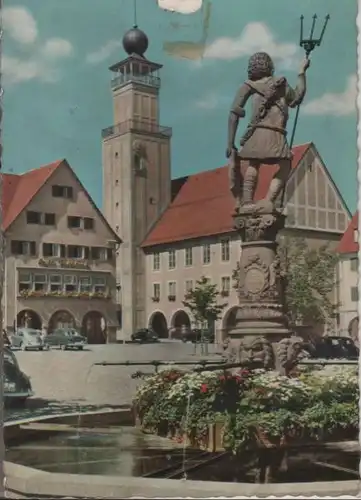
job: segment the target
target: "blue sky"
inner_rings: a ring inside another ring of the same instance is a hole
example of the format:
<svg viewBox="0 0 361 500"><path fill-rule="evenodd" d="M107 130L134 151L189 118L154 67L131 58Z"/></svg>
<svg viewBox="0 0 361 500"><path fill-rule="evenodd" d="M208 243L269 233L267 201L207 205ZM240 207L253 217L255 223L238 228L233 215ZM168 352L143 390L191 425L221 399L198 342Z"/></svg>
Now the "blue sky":
<svg viewBox="0 0 361 500"><path fill-rule="evenodd" d="M321 47L315 50L308 74L308 93L300 114L295 143L314 142L351 210L356 208L357 189L356 106L356 0L203 0L203 7L198 10L202 0L181 0L190 13L165 10L161 7L178 9L179 0L138 0L138 24L148 34L150 45L147 54L149 59L162 63L161 125L173 127L172 152L172 175L176 177L224 165L228 112L236 90L246 76L247 58L256 50L267 50L274 58L278 74L284 74L291 84L295 82L302 51L298 46L299 32L299 15L304 14L306 34L309 30L312 15L316 12L322 22L325 15L330 14L331 18ZM121 42L123 33L133 24L133 2L129 0L33 0L5 0L4 19L5 30L3 60L4 88L4 171L23 172L63 157L67 159L98 205L102 207L101 129L112 124L112 106L108 66L124 58Z"/></svg>

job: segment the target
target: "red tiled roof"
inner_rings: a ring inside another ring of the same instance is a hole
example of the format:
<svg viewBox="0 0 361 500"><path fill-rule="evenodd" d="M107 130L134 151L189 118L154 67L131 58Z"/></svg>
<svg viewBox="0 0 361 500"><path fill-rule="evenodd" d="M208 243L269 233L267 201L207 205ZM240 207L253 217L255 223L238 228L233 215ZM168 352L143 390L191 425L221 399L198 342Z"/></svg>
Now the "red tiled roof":
<svg viewBox="0 0 361 500"><path fill-rule="evenodd" d="M24 209L26 208L33 198L57 168L62 164L64 160L60 160L52 163L19 175L4 173L2 174L2 187L1 200L3 215L3 220L2 224L3 230L7 230Z"/></svg>
<svg viewBox="0 0 361 500"><path fill-rule="evenodd" d="M226 166L192 175L184 178L172 180L172 188L178 191L169 207L163 214L158 222L145 239L142 246L145 247L213 235L222 234L233 231L233 222L231 214L234 208L234 200L229 189L228 168ZM255 194L255 199L259 200L265 197L271 180L278 168L277 166L261 165L259 179ZM296 168L312 143L293 147L293 155L292 168Z"/></svg>
<svg viewBox="0 0 361 500"><path fill-rule="evenodd" d="M358 229L358 211L353 216L345 232L338 245L337 249L336 249L338 253L344 254L357 253L359 249L359 245L354 239L354 231Z"/></svg>

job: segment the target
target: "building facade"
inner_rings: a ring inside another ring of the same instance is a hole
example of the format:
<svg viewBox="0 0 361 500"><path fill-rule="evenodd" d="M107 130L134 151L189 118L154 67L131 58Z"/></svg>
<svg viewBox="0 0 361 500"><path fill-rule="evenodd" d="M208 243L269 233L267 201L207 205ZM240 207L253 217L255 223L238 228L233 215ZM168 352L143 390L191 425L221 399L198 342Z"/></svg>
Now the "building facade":
<svg viewBox="0 0 361 500"><path fill-rule="evenodd" d="M237 302L232 276L240 256L241 242L237 234L233 231L231 214L233 201L229 192L227 169L222 168L190 176L181 182L177 181L179 189L168 209L143 243L143 248L146 254L147 284L147 307L148 325L155 329L163 336L167 336L172 329L192 324L192 319L182 305L185 294L201 276L208 277L212 283L216 284L221 294L220 301L227 304L222 317L215 325L219 339L231 327L234 320ZM329 244L331 249L335 249L349 222L350 214L337 188L333 182L313 143L294 147L293 172L287 187L286 200L287 224L282 236L297 236L305 239L310 247L314 247ZM271 174L266 165L261 172L255 198L261 199L267 189ZM336 291L332 298L336 301Z"/></svg>
<svg viewBox="0 0 361 500"><path fill-rule="evenodd" d="M358 336L358 313L359 293L358 289L359 273L359 267L358 252L359 248L358 217L358 212L353 217L337 248L339 254L338 275L338 292L339 314L340 329L343 334L349 334L356 340Z"/></svg>
<svg viewBox="0 0 361 500"><path fill-rule="evenodd" d="M69 326L79 328L91 343L102 343L114 340L118 323L115 290L115 251L120 242L66 161L62 160L21 175L3 174L3 227L6 245L5 254L5 287L2 304L3 312L3 326L11 330L17 326L26 326L50 332L58 327Z"/></svg>

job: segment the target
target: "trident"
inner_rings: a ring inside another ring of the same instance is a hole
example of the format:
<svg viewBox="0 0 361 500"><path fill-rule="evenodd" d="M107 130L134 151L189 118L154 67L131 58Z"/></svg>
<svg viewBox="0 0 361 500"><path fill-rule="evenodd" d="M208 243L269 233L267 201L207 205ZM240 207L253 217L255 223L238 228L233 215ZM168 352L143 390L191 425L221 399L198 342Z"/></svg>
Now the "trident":
<svg viewBox="0 0 361 500"><path fill-rule="evenodd" d="M309 39L304 38L304 17L305 16L301 15L300 20L300 40L299 44L305 51L305 55L308 60L310 55L312 53L316 46L320 46L329 20L331 15L326 15L323 27L321 32L319 38L314 38L314 32L317 19L317 15L315 13L312 18L312 24ZM289 146L292 150L295 134L299 116L300 104L298 104L297 108ZM286 183L283 189L281 201L281 207L283 207L286 188Z"/></svg>

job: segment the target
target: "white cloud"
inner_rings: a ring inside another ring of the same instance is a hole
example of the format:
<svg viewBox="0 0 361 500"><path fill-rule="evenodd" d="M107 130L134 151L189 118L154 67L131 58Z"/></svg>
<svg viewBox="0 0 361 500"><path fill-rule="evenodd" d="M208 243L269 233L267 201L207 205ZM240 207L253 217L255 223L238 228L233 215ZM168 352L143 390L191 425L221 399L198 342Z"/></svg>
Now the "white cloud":
<svg viewBox="0 0 361 500"><path fill-rule="evenodd" d="M223 37L217 39L207 47L204 54L204 58L213 59L233 60L249 56L258 51L265 51L279 63L284 67L289 68L293 67L295 63L299 61L299 50L298 45L294 43L278 42L275 37L266 24L258 21L247 24L240 36L232 38L230 37Z"/></svg>
<svg viewBox="0 0 361 500"><path fill-rule="evenodd" d="M3 9L3 14L4 32L12 39L19 44L25 44L33 46L31 55L25 58L23 57L9 56L5 53L2 58L2 68L5 84L13 84L33 80L38 80L50 83L57 81L60 77L60 73L57 62L58 59L68 57L73 53L73 47L69 41L61 38L51 38L44 41L40 42L36 21L28 10L22 7L9 7Z"/></svg>
<svg viewBox="0 0 361 500"><path fill-rule="evenodd" d="M215 93L211 93L196 102L196 106L201 109L206 110L211 110L216 108L219 104L219 100L216 95Z"/></svg>
<svg viewBox="0 0 361 500"><path fill-rule="evenodd" d="M70 56L73 52L73 48L70 42L67 40L59 38L55 38L51 39L48 39L42 47L41 49L41 53L44 57L53 58L61 58Z"/></svg>
<svg viewBox="0 0 361 500"><path fill-rule="evenodd" d="M2 18L5 35L7 34L16 41L23 44L31 44L36 41L38 34L36 23L30 12L26 9L22 7L8 7L3 9Z"/></svg>
<svg viewBox="0 0 361 500"><path fill-rule="evenodd" d="M179 13L184 14L191 14L196 12L202 8L203 0L158 0L158 5L161 9Z"/></svg>
<svg viewBox="0 0 361 500"><path fill-rule="evenodd" d="M107 59L112 55L114 51L120 48L122 44L122 42L117 40L111 40L99 49L98 50L88 54L86 58L86 61L90 64L97 64Z"/></svg>
<svg viewBox="0 0 361 500"><path fill-rule="evenodd" d="M330 93L332 92L325 93L320 97L313 100L305 104L302 109L303 113L311 115L345 116L354 113L356 109L357 91L357 79L356 75L352 75L348 78L345 90L340 93Z"/></svg>

